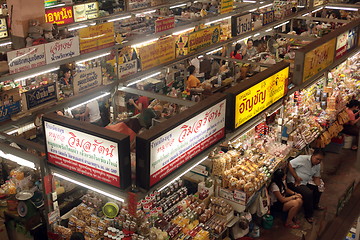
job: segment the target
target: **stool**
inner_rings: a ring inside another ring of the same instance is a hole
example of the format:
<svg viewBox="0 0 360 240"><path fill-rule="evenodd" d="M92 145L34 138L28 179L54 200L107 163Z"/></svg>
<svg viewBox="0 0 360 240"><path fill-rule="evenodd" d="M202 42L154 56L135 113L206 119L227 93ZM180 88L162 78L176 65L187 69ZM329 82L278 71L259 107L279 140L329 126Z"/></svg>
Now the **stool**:
<svg viewBox="0 0 360 240"><path fill-rule="evenodd" d="M346 149L350 149L352 146L353 138L355 137L348 135L344 134L344 144L343 148Z"/></svg>

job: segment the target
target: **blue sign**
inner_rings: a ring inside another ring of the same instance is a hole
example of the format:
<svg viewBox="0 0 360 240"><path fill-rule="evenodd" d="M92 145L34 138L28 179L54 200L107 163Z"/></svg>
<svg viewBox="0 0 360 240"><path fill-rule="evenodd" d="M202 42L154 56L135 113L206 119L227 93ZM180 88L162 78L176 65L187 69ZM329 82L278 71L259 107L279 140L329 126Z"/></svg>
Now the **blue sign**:
<svg viewBox="0 0 360 240"><path fill-rule="evenodd" d="M42 104L50 101L56 99L55 83L52 83L29 91L25 93L26 97L27 105L28 109L29 109L33 108Z"/></svg>
<svg viewBox="0 0 360 240"><path fill-rule="evenodd" d="M10 119L11 115L16 113L20 112L21 108L20 101L16 101L18 102L14 102L0 106L0 122L4 121L5 120Z"/></svg>

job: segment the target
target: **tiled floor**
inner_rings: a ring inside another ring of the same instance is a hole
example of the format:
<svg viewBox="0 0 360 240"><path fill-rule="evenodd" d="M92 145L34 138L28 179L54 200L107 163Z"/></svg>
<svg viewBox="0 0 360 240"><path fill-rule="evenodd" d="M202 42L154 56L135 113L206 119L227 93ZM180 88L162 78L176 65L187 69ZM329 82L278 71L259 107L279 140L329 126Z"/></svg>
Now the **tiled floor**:
<svg viewBox="0 0 360 240"><path fill-rule="evenodd" d="M279 217L274 219L274 226L269 230L261 229L261 236L257 240L295 240L302 239L302 235L311 234L315 234L315 231L320 227L324 227L329 221L335 217L338 200L350 184L354 181L359 182L360 178L360 159L357 159L357 152L355 151L343 149L338 154L328 152L325 160L322 165L322 177L325 183L326 189L322 196L320 204L323 206L327 207L327 210L322 212L315 212L316 222L315 220L314 228L304 219L302 212L300 215L301 224L301 229L288 229L283 226L283 222Z"/></svg>

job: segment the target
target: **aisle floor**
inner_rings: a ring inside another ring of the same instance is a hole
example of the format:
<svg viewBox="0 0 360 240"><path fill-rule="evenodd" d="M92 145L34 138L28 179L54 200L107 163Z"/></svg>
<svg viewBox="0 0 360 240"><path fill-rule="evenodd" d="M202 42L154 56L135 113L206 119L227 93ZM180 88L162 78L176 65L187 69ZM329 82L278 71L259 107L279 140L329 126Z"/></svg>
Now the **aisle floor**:
<svg viewBox="0 0 360 240"><path fill-rule="evenodd" d="M299 216L301 223L301 229L289 229L284 227L284 221L279 217L275 217L272 229L268 230L261 228L261 236L257 240L295 240L302 239L303 234L315 234L316 229L325 225L336 216L336 212L338 201L347 188L355 181L356 185L360 179L360 160L357 156L357 152L351 150L343 149L338 153L332 153L328 152L325 159L322 164L322 177L325 183L326 190L322 195L320 203L322 206L326 207L326 211L315 211L315 220L314 227L304 219L302 211Z"/></svg>

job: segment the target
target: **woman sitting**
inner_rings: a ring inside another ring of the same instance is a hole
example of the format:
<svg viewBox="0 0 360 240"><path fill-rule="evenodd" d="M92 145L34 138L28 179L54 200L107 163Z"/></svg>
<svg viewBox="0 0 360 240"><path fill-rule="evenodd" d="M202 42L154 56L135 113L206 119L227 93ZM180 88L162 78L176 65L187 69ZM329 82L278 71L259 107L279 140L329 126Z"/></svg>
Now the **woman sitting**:
<svg viewBox="0 0 360 240"><path fill-rule="evenodd" d="M296 216L303 204L302 197L301 195L287 188L285 180L285 175L283 170L279 169L274 173L272 182L269 188L269 192L271 203L271 211L278 211L289 212L285 223L285 227L295 229L300 228L296 219Z"/></svg>
<svg viewBox="0 0 360 240"><path fill-rule="evenodd" d="M353 136L355 137L355 141L354 141L351 149L353 150L357 150L358 146L359 128L358 124L357 124L360 118L357 118L357 115L358 117L360 111L358 111L360 106L360 102L357 100L351 100L346 106L346 111L348 115L350 120L342 126L344 127L344 128L342 132L348 135ZM355 114L354 111L357 111Z"/></svg>

